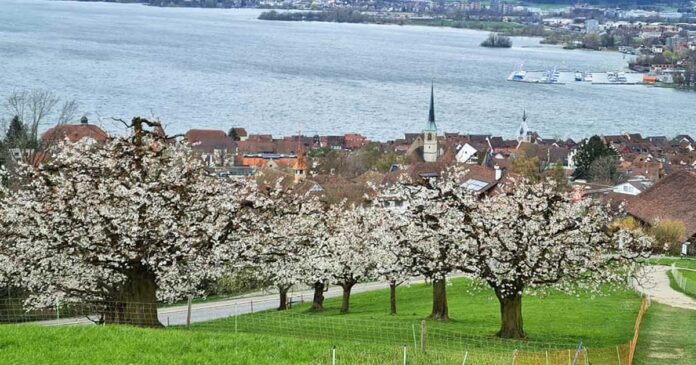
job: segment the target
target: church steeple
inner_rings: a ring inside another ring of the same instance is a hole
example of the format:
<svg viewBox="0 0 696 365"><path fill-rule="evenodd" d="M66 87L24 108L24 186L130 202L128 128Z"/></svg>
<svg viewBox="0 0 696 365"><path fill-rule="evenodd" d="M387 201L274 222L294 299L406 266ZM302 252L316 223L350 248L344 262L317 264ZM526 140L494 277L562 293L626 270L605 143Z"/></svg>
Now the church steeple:
<svg viewBox="0 0 696 365"><path fill-rule="evenodd" d="M430 102L429 115L428 122L426 130L436 131L437 129L435 121L434 97L434 86L435 85L431 84L431 93Z"/></svg>
<svg viewBox="0 0 696 365"><path fill-rule="evenodd" d="M298 143L295 163L293 164L294 178L294 182L297 183L305 179L307 174L308 168L307 163L305 160L304 150L302 146L301 139L302 137L300 133L298 136Z"/></svg>
<svg viewBox="0 0 696 365"><path fill-rule="evenodd" d="M434 98L434 87L431 83L431 91L429 115L427 127L423 132L424 135L423 140L423 160L426 162L435 162L439 156L439 153L437 137L437 127L435 121Z"/></svg>
<svg viewBox="0 0 696 365"><path fill-rule="evenodd" d="M529 128L526 122L528 118L528 117L526 113L526 109L523 109L522 122L519 128L517 138L518 142L530 142Z"/></svg>

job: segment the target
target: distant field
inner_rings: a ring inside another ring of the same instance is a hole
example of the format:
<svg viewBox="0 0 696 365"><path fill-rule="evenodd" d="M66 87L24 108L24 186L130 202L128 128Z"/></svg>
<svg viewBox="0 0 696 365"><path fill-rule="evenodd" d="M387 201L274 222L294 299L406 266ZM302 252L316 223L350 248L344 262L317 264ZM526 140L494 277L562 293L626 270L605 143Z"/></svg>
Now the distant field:
<svg viewBox="0 0 696 365"><path fill-rule="evenodd" d="M409 19L407 24L411 25L434 26L461 28L498 32L505 32L517 29L521 29L525 27L517 23L493 21L475 21L467 20L457 21L449 19Z"/></svg>
<svg viewBox="0 0 696 365"><path fill-rule="evenodd" d="M273 311L242 316L237 319L237 334L233 318L197 324L191 329L147 329L113 326L96 326L49 328L26 325L0 326L0 364L317 364L330 364L331 346L336 345L338 364L392 364L402 358L402 346L406 345L410 364L461 364L465 351L469 351L469 363L482 365L508 363L513 349L530 351L548 346L549 357L557 353L554 347L570 349L581 339L589 349L594 364L599 364L600 347L609 349L609 358L616 359L615 346L629 342L640 301L638 295L627 290L596 297L590 295L570 296L554 292L541 297L526 296L523 306L525 324L530 340L522 342L501 341L493 338L499 322L498 304L489 289L474 289L468 279L455 279L448 288L451 321L447 323L427 322L429 354L420 357L414 349L414 336L420 339L419 324L428 315L431 304L431 287L424 285L398 288L399 315L388 315L388 290L354 295L351 314L343 315L338 314L340 299L326 299L326 312L319 314L306 313L307 304L297 305L288 312ZM559 353L567 357L568 349Z"/></svg>

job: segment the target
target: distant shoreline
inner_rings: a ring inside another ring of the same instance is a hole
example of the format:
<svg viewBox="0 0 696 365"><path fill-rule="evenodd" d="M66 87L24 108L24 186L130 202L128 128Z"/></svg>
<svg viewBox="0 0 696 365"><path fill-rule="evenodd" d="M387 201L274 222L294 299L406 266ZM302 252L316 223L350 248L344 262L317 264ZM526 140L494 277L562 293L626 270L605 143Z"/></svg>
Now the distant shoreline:
<svg viewBox="0 0 696 365"><path fill-rule="evenodd" d="M459 20L429 17L420 17L410 13L404 13L400 16L375 12L362 12L358 10L340 8L331 10L303 11L288 11L268 10L261 13L257 19L271 21L320 22L329 23L373 24L384 25L394 25L405 26L409 25L476 30L496 33L506 36L535 37L543 38L545 34L543 27L523 25L518 23L497 21Z"/></svg>

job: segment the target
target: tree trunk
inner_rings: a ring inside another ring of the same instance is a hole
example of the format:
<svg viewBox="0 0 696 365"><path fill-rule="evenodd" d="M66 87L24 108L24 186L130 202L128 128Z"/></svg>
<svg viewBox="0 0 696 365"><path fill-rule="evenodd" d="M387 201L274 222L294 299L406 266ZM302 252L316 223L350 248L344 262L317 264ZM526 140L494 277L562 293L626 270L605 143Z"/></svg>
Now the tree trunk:
<svg viewBox="0 0 696 365"><path fill-rule="evenodd" d="M515 294L511 296L504 296L497 294L500 303L501 321L501 326L500 330L497 334L498 337L509 339L522 339L526 337L523 329L522 306L522 294Z"/></svg>
<svg viewBox="0 0 696 365"><path fill-rule="evenodd" d="M449 320L448 313L448 309L446 293L446 278L438 279L433 281L433 301L432 312L430 318L434 320Z"/></svg>
<svg viewBox="0 0 696 365"><path fill-rule="evenodd" d="M345 314L349 312L350 306L350 298L351 290L354 285L354 282L348 282L341 285L343 289L342 302L340 313Z"/></svg>
<svg viewBox="0 0 696 365"><path fill-rule="evenodd" d="M278 310L285 310L289 309L288 300L287 295L290 288L289 286L286 287L282 286L278 286L280 298L279 299L279 306Z"/></svg>
<svg viewBox="0 0 696 365"><path fill-rule="evenodd" d="M396 289L397 285L396 282L391 281L393 282L390 282L390 314L393 315L397 314L396 299Z"/></svg>
<svg viewBox="0 0 696 365"><path fill-rule="evenodd" d="M324 310L323 305L324 298L323 294L324 288L324 282L319 281L314 284L314 293L313 302L310 311L316 312Z"/></svg>
<svg viewBox="0 0 696 365"><path fill-rule="evenodd" d="M115 301L105 303L105 310L103 314L102 321L107 324L124 324L147 327L161 327L162 325L159 321L157 311L157 305L156 292L157 288L155 275L146 268L140 265L136 265L127 273L128 279L117 295Z"/></svg>

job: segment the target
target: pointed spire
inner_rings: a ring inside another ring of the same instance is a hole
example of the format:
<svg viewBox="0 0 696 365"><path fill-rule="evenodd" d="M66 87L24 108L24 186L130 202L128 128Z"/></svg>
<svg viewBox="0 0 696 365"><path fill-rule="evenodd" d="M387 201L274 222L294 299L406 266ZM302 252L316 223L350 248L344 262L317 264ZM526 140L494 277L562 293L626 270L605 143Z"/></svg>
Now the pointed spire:
<svg viewBox="0 0 696 365"><path fill-rule="evenodd" d="M427 130L436 130L435 116L434 101L434 85L431 81L431 91L430 106L429 111L428 126Z"/></svg>
<svg viewBox="0 0 696 365"><path fill-rule="evenodd" d="M528 118L527 114L526 113L526 109L523 109L522 123L521 123L518 134L518 142L529 142L529 128L526 122Z"/></svg>

